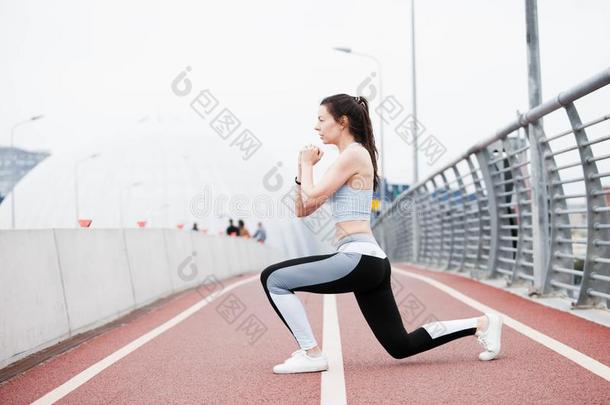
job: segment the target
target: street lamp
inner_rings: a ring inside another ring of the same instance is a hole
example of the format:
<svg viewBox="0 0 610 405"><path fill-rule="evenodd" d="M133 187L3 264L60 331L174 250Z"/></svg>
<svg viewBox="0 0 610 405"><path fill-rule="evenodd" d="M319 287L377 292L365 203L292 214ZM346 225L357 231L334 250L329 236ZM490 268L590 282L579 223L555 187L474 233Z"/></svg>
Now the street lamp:
<svg viewBox="0 0 610 405"><path fill-rule="evenodd" d="M26 120L18 122L12 127L11 132L10 144L11 150L11 154L12 152L14 157L16 153L12 150L14 147L14 137L16 128L27 123L37 120L41 119L45 116L41 115L36 115ZM13 184L11 192L11 225L12 229L15 229L15 191L17 179Z"/></svg>
<svg viewBox="0 0 610 405"><path fill-rule="evenodd" d="M382 212L383 210L385 202L386 176L385 164L384 141L384 120L382 115L379 128L380 136L380 164L383 175L381 183L380 200L381 198L380 208ZM383 100L382 71L382 66L379 60L375 57L371 55L354 51L350 48L346 47L335 47L332 49L339 51L371 59L377 64L379 87L379 97L382 102Z"/></svg>
<svg viewBox="0 0 610 405"><path fill-rule="evenodd" d="M412 125L413 147L413 187L419 182L418 167L418 150L417 127L417 108L416 85L416 62L415 39L415 8L414 0L411 0L411 36L412 70L412 118L413 116Z"/></svg>
<svg viewBox="0 0 610 405"><path fill-rule="evenodd" d="M76 222L78 225L79 221L79 202L78 179L78 168L79 164L90 159L92 159L96 158L101 155L98 153L96 153L89 156L79 160L75 163L74 169L75 187L74 185L75 195L75 206Z"/></svg>

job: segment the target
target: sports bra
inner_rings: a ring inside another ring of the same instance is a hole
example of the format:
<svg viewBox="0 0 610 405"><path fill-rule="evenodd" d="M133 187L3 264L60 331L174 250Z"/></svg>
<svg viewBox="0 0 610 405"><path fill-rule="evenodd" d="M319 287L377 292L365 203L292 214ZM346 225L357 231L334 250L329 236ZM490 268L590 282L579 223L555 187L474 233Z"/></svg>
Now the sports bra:
<svg viewBox="0 0 610 405"><path fill-rule="evenodd" d="M372 203L373 189L360 189L354 188L344 183L330 198L331 212L335 222L341 222L351 220L370 220ZM359 144L357 141L347 146L349 147L355 144Z"/></svg>

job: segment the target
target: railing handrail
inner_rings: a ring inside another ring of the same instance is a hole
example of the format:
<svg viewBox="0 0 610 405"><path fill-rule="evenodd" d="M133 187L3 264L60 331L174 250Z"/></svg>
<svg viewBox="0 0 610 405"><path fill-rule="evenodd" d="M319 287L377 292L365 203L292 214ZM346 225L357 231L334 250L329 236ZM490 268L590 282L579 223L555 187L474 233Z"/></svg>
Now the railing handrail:
<svg viewBox="0 0 610 405"><path fill-rule="evenodd" d="M436 171L421 181L410 187L398 196L395 199L372 223L373 227L389 212L400 199L409 194L439 174L454 166L471 155L478 152L516 130L526 126L538 120L542 117L567 105L582 97L610 84L610 67L586 80L548 100L526 112L520 114L519 117L497 131L491 136L473 146L446 165Z"/></svg>
<svg viewBox="0 0 610 405"><path fill-rule="evenodd" d="M469 149L445 166L399 195L372 224L372 229L389 258L447 270L468 271L472 277L503 277L509 286L527 282L529 293L541 296L558 293L569 299L577 307L608 307L610 303L610 189L609 153L610 135L607 131L610 114L594 117L588 111L584 122L575 102L603 87L610 90L610 69L606 69L593 77L516 117L513 121ZM542 119L563 117L569 123L569 129L547 135L542 128ZM584 199L584 205L575 208L576 199Z"/></svg>

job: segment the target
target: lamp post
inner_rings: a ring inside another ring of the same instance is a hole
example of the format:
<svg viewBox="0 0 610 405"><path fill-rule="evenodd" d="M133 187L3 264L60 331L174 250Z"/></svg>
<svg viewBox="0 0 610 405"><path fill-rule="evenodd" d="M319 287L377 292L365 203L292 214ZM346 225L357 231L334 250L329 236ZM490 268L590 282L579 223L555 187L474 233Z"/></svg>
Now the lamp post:
<svg viewBox="0 0 610 405"><path fill-rule="evenodd" d="M14 137L16 128L27 123L43 118L43 115L36 115L26 120L18 122L12 127L11 132L10 144L11 150L13 154L16 153L12 150L14 147ZM15 181L12 188L11 193L11 225L12 229L15 229L15 190L17 181Z"/></svg>
<svg viewBox="0 0 610 405"><path fill-rule="evenodd" d="M419 182L418 169L418 150L417 127L417 108L416 85L416 62L415 39L415 17L414 0L411 0L411 45L412 67L412 114L413 118L412 123L413 149L412 153L413 155L413 187Z"/></svg>
<svg viewBox="0 0 610 405"><path fill-rule="evenodd" d="M545 168L543 152L540 147L539 141L544 135L543 120L539 119L528 126L528 132L529 144L534 146L530 150L531 172L531 183L539 185L536 197L531 200L534 278L533 288L544 294L550 258L549 253L550 249L549 220L546 209L550 197L547 193L546 183L544 174ZM541 76L541 70L538 29L537 6L537 0L525 0L528 85L529 106L531 110L542 103Z"/></svg>
<svg viewBox="0 0 610 405"><path fill-rule="evenodd" d="M381 119L379 128L380 138L380 164L383 175L382 177L380 195L380 208L382 212L385 204L386 175L385 164L384 141L384 120L382 116ZM371 59L377 64L379 87L379 97L382 102L383 100L382 70L381 62L377 58L372 55L354 51L350 48L344 47L335 47L332 49L339 51Z"/></svg>
<svg viewBox="0 0 610 405"><path fill-rule="evenodd" d="M78 167L81 163L90 159L92 159L96 158L101 155L99 153L95 153L85 158L76 161L74 168L75 188L74 187L75 193L75 206L76 224L80 223L79 222L79 200L78 177Z"/></svg>

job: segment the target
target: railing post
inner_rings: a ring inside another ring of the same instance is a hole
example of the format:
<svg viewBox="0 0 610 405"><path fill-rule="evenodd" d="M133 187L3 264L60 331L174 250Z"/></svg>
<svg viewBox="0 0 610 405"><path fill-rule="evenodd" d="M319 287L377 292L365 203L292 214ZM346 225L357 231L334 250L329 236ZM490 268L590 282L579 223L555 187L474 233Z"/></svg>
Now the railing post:
<svg viewBox="0 0 610 405"><path fill-rule="evenodd" d="M581 284L578 295L576 305L580 307L589 306L597 306L607 300L603 296L591 296L591 290L601 292L606 288L604 280L610 278L610 263L607 262L610 257L610 233L608 211L601 209L606 207L602 184L591 147L577 110L573 103L569 103L565 108L574 133L583 170L584 181L586 194L587 216L587 234L586 253Z"/></svg>
<svg viewBox="0 0 610 405"><path fill-rule="evenodd" d="M481 200L485 198L484 189L475 166L472 161L472 154L466 158L475 189L476 203L477 214L476 216L478 220L477 223L478 227L477 250L474 265L474 270L480 273L481 260L483 245L484 234L483 229L483 214L484 214ZM473 273L471 269L471 277Z"/></svg>
<svg viewBox="0 0 610 405"><path fill-rule="evenodd" d="M546 177L544 170L544 158L539 141L543 136L543 132L540 126L534 123L528 125L527 131L530 147L530 161L532 190L531 199L532 221L533 272L534 280L532 289L542 295L548 272L549 256L549 204Z"/></svg>
<svg viewBox="0 0 610 405"><path fill-rule="evenodd" d="M548 260L543 289L533 289L539 294L546 295L552 292L552 288L557 286L552 283L562 283L573 284L573 263L570 257L572 253L572 244L564 242L572 239L569 216L564 214L569 210L560 174L548 140L544 138L539 138L538 143L543 160L544 173L546 177L549 216L548 255Z"/></svg>
<svg viewBox="0 0 610 405"><path fill-rule="evenodd" d="M412 221L412 252L413 262L416 263L419 261L419 252L420 244L421 230L419 222L419 217L420 209L424 209L419 207L419 198L418 194L420 189L415 189L417 190L413 190L411 198L412 198L411 205L412 203L411 211Z"/></svg>
<svg viewBox="0 0 610 405"><path fill-rule="evenodd" d="M386 227L383 223L386 218L387 218L388 214L387 212L381 211L380 214L378 215L382 216L379 221L380 222L378 228L378 235L377 237L381 248L385 251L387 251L387 244L385 239L386 231L387 233ZM383 201L381 201L379 207L381 209L383 205Z"/></svg>
<svg viewBox="0 0 610 405"><path fill-rule="evenodd" d="M433 217L437 221L430 227L435 232L439 231L438 242L429 247L431 252L430 259L430 264L435 267L439 267L441 263L441 256L443 252L444 235L443 228L443 203L440 196L442 195L434 177L430 178L430 180L434 189L434 200Z"/></svg>
<svg viewBox="0 0 610 405"><path fill-rule="evenodd" d="M429 190L426 182L421 186L425 192L425 206L422 218L423 225L420 239L421 243L418 255L419 263L429 263L430 255L430 244L432 229L432 225L430 221L434 219L433 216L434 212L432 196L433 191Z"/></svg>
<svg viewBox="0 0 610 405"><path fill-rule="evenodd" d="M467 194L462 175L461 175L457 166L457 165L452 167L452 170L456 179L459 188L460 198L460 214L461 220L457 222L460 224L463 231L461 236L462 244L462 248L459 267L458 266L458 271L463 271L466 254L467 240L468 231L467 216L466 212L468 211L465 201ZM455 250L455 235L452 235L452 255ZM450 256L450 263L451 261L451 255ZM458 240L460 237L458 235Z"/></svg>
<svg viewBox="0 0 610 405"><path fill-rule="evenodd" d="M487 199L487 204L490 217L490 248L487 266L487 273L490 277L496 274L497 260L498 256L499 234L499 214L497 205L497 201L495 185L490 172L489 153L487 146L475 154L478 161L479 166L485 187Z"/></svg>
<svg viewBox="0 0 610 405"><path fill-rule="evenodd" d="M444 268L446 270L451 269L451 262L453 250L454 238L455 220L453 215L452 204L453 206L450 190L449 184L446 177L445 172L440 172L440 176L444 186L445 190L445 195L447 199L447 207L448 211L444 216L449 215L449 219L442 223L448 223L449 237L449 243L448 241L449 250ZM441 255L444 255L445 249L442 248ZM442 231L444 235L444 228Z"/></svg>
<svg viewBox="0 0 610 405"><path fill-rule="evenodd" d="M515 200L516 210L507 210L508 215L515 215L515 221L508 221L509 223L514 222L518 227L517 234L516 249L513 255L515 262L513 268L512 275L509 283L512 284L518 280L518 273L522 264L524 254L524 250L526 227L531 225L531 211L528 206L524 204L523 191L526 187L517 167L523 160L520 155L524 152L515 152L520 149L520 145L513 146L508 138L504 138L503 147L507 154L507 158L509 163ZM516 140L521 139L517 137Z"/></svg>

